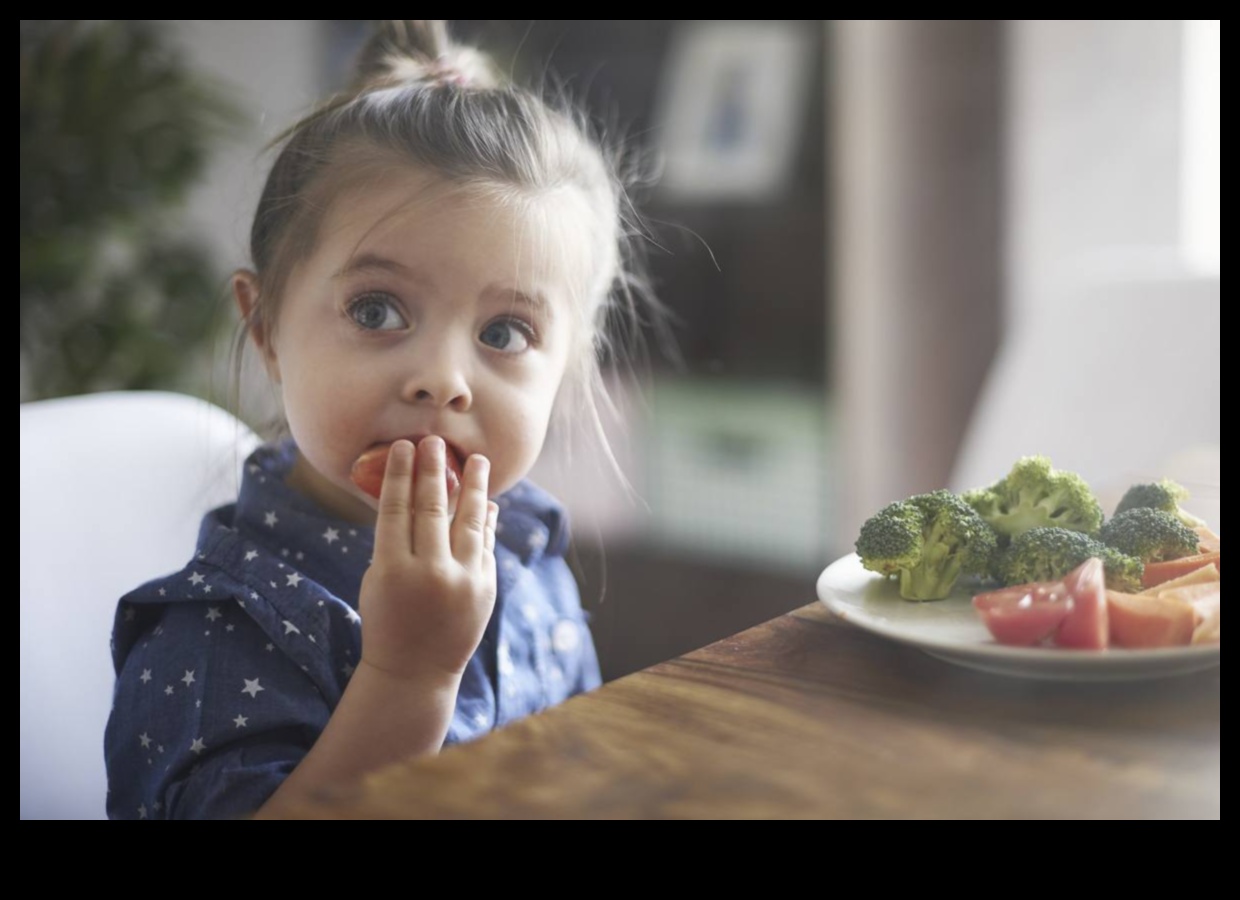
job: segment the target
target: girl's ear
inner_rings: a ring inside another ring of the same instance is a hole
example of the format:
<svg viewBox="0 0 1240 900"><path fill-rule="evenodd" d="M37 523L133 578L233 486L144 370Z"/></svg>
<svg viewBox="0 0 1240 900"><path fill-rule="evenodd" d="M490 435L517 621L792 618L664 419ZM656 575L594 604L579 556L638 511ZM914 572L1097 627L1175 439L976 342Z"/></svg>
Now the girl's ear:
<svg viewBox="0 0 1240 900"><path fill-rule="evenodd" d="M241 318L246 325L249 337L262 357L269 375L275 383L280 383L280 376L278 362L267 326L262 317L256 314L258 300L260 293L257 275L250 270L238 270L233 274L231 285Z"/></svg>

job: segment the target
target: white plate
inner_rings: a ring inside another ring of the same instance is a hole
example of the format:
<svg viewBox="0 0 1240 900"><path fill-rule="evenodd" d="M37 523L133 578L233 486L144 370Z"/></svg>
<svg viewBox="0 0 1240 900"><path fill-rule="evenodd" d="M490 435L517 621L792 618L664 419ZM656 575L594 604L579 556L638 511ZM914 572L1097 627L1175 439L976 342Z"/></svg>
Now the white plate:
<svg viewBox="0 0 1240 900"><path fill-rule="evenodd" d="M937 658L955 664L992 673L1027 678L1079 681L1121 681L1154 678L1188 673L1221 665L1220 644L1138 650L1112 649L1100 651L1073 650L1051 647L1011 647L995 642L971 605L972 586L960 582L949 597L939 601L913 602L899 597L898 584L863 568L856 554L850 554L827 566L817 581L818 598L838 617L871 632L912 645Z"/></svg>

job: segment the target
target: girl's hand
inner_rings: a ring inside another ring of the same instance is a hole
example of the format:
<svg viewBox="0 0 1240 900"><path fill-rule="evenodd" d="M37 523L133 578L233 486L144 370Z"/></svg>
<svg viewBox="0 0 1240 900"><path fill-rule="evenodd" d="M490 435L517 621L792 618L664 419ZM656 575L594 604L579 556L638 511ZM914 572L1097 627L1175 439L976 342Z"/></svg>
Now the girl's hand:
<svg viewBox="0 0 1240 900"><path fill-rule="evenodd" d="M397 441L391 448L380 495L373 560L362 581L359 604L362 618L362 663L401 679L458 678L478 646L494 606L497 589L494 549L498 505L488 501L489 460L477 453L466 460L455 515L451 513L445 477L445 443L440 437L430 436L419 441L416 482L411 485L415 450L410 441Z"/></svg>

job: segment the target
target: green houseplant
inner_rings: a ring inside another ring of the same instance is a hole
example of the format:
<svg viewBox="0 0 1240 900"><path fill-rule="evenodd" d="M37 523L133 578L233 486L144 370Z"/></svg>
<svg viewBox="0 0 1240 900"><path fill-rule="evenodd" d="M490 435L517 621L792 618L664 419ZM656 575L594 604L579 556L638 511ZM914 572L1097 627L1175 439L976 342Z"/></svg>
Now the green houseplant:
<svg viewBox="0 0 1240 900"><path fill-rule="evenodd" d="M20 24L20 321L21 401L115 389L174 389L204 394L204 360L225 322L219 301L224 281L204 246L188 234L180 219L188 190L201 177L215 143L238 131L244 119L230 95L192 69L159 25L148 21L25 20Z"/></svg>

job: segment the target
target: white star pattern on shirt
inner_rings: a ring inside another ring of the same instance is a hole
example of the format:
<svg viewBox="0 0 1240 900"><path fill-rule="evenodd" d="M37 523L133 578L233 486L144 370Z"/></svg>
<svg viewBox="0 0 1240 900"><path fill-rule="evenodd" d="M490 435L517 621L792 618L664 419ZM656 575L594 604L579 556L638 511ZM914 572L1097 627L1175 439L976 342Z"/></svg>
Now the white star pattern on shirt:
<svg viewBox="0 0 1240 900"><path fill-rule="evenodd" d="M171 695L174 693L174 689L172 685L167 685L164 691L165 695Z"/></svg>
<svg viewBox="0 0 1240 900"><path fill-rule="evenodd" d="M337 529L328 526L322 536L329 545L333 542L339 539L339 533Z"/></svg>
<svg viewBox="0 0 1240 900"><path fill-rule="evenodd" d="M501 640L497 652L497 667L500 674L506 676L511 676L514 671L514 664L512 660L509 645L506 640Z"/></svg>
<svg viewBox="0 0 1240 900"><path fill-rule="evenodd" d="M144 819L148 818L148 812L144 803L138 807L138 814L140 819Z"/></svg>
<svg viewBox="0 0 1240 900"><path fill-rule="evenodd" d="M194 670L187 670L181 680L185 683L187 687L192 684L195 680L195 674Z"/></svg>
<svg viewBox="0 0 1240 900"><path fill-rule="evenodd" d="M254 560L258 556L258 552L254 549L250 549L246 554L244 558L246 562Z"/></svg>
<svg viewBox="0 0 1240 900"><path fill-rule="evenodd" d="M357 611L350 607L346 608L346 615L350 622L356 624L361 622L361 618Z"/></svg>
<svg viewBox="0 0 1240 900"><path fill-rule="evenodd" d="M238 714L233 720L236 728L246 727L248 722L248 717Z"/></svg>
<svg viewBox="0 0 1240 900"><path fill-rule="evenodd" d="M140 679L143 683L149 683L152 679L152 675L151 670L148 668L143 670Z"/></svg>
<svg viewBox="0 0 1240 900"><path fill-rule="evenodd" d="M527 542L529 548L533 551L538 551L545 547L547 542L547 533L541 530L534 530L529 535Z"/></svg>
<svg viewBox="0 0 1240 900"><path fill-rule="evenodd" d="M303 576L296 572L286 575L287 581L287 586L293 587L297 587L303 579Z"/></svg>
<svg viewBox="0 0 1240 900"><path fill-rule="evenodd" d="M209 607L205 617L212 622L223 616L218 607Z"/></svg>
<svg viewBox="0 0 1240 900"><path fill-rule="evenodd" d="M264 517L264 524L269 527L273 527L277 524L278 520L275 511L268 511Z"/></svg>
<svg viewBox="0 0 1240 900"><path fill-rule="evenodd" d="M248 693L255 699L258 692L266 689L259 684L260 678L256 678L254 679L243 679L245 683L245 686L242 690L243 693Z"/></svg>
<svg viewBox="0 0 1240 900"><path fill-rule="evenodd" d="M205 581L205 577L196 571L194 571L188 579L192 585L196 586L201 584Z"/></svg>
<svg viewBox="0 0 1240 900"><path fill-rule="evenodd" d="M205 750L205 744L202 738L200 737L194 740L191 745L190 751L196 754L199 754Z"/></svg>
<svg viewBox="0 0 1240 900"><path fill-rule="evenodd" d="M150 747L152 740L146 732L139 735L139 740L141 745L144 749L148 749Z"/></svg>
<svg viewBox="0 0 1240 900"><path fill-rule="evenodd" d="M300 629L288 620L283 620L283 624L285 627L285 633L286 637L289 633L301 634Z"/></svg>

